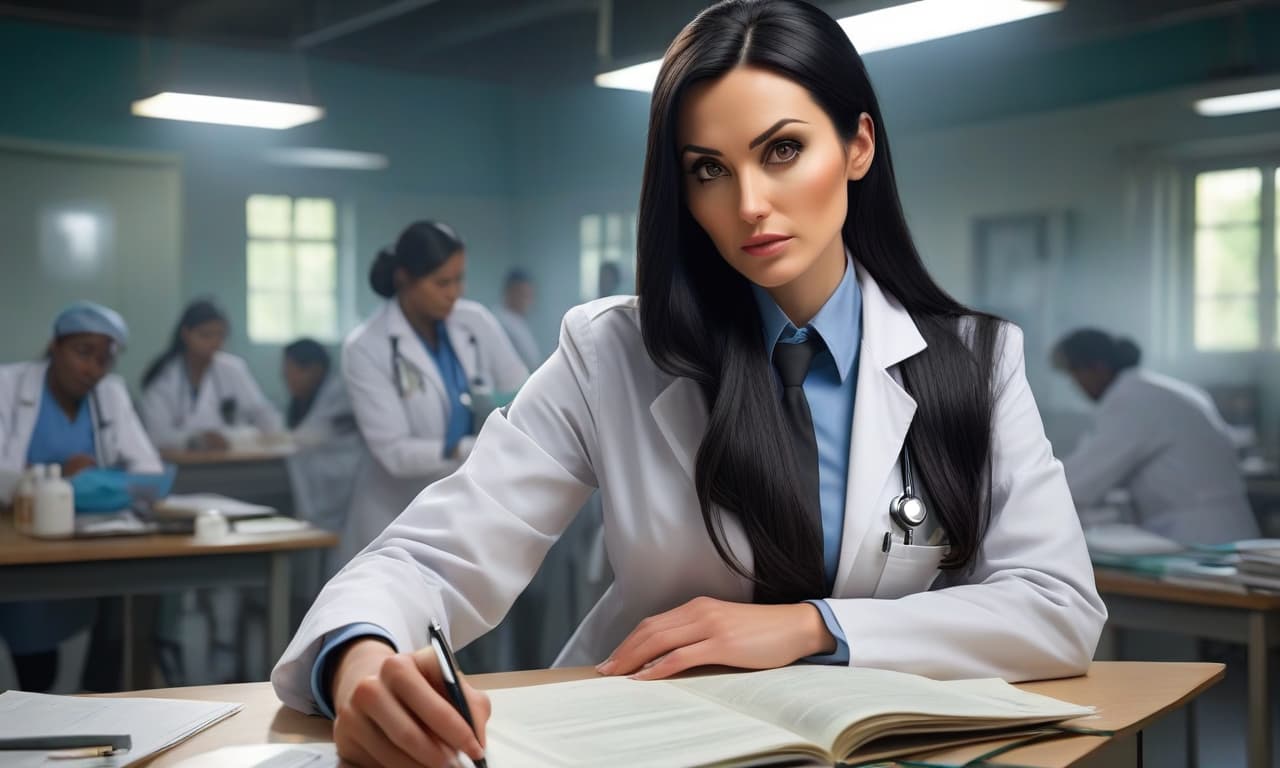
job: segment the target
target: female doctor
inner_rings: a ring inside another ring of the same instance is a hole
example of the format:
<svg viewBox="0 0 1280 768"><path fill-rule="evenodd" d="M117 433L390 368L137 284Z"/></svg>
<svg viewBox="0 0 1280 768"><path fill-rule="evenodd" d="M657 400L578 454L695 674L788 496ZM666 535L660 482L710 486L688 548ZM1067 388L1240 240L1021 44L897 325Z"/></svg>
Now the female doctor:
<svg viewBox="0 0 1280 768"><path fill-rule="evenodd" d="M234 442L255 440L282 432L282 418L265 396L243 360L222 350L229 330L229 322L224 312L211 301L200 299L186 307L174 332L169 348L149 365L143 377L142 417L150 435L159 448L173 450L226 450Z"/></svg>
<svg viewBox="0 0 1280 768"><path fill-rule="evenodd" d="M126 386L119 376L109 375L117 355L128 341L127 324L115 310L88 302L79 302L68 307L56 318L46 360L0 365L0 458L0 506L11 502L15 482L26 467L36 464L60 464L66 477L91 467L124 469L132 473L157 474L163 471L161 463L133 409ZM93 621L95 606L94 600L63 600L0 604L0 629L13 657L22 690L47 691L56 676L58 644Z"/></svg>
<svg viewBox="0 0 1280 768"><path fill-rule="evenodd" d="M334 714L339 754L357 764L446 765L459 750L478 758L484 747L441 696L439 667L425 648L430 621L440 621L454 645L467 644L498 621L593 487L602 494L606 546L616 579L562 652L557 664L597 663L601 674L659 678L705 664L767 669L802 660L902 670L940 678L996 676L1014 680L1082 674L1106 617L1061 467L1053 457L1025 377L1020 332L958 304L930 279L910 238L898 198L881 114L861 60L838 24L817 8L794 0L729 0L702 12L669 47L653 93L639 222L639 296L596 301L567 313L557 352L527 383L508 411L490 416L462 470L426 489L369 548L326 586L272 674L278 696L296 709ZM490 712L486 697L470 690L471 711L482 724Z"/></svg>
<svg viewBox="0 0 1280 768"><path fill-rule="evenodd" d="M511 392L520 387L529 374L495 317L483 305L461 298L466 260L464 244L451 228L438 222L418 221L405 228L393 248L380 251L370 271L370 285L387 302L345 339L341 368L360 431L371 454L359 471L338 559L344 564L378 535L424 487L453 472L468 455L474 442L473 403L496 392Z"/></svg>

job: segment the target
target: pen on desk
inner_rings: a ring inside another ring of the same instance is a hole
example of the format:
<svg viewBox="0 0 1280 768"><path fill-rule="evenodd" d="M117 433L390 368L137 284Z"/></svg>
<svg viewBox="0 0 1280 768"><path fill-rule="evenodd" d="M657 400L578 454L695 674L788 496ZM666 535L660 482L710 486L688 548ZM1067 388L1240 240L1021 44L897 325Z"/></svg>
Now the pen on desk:
<svg viewBox="0 0 1280 768"><path fill-rule="evenodd" d="M444 685L452 704L475 734L479 736L474 720L462 689L456 661L442 629L437 621L432 620L429 629L430 641L440 664ZM475 763L476 768L487 768L486 759L482 758Z"/></svg>
<svg viewBox="0 0 1280 768"><path fill-rule="evenodd" d="M107 750L105 754L131 749L131 735L85 735L75 734L73 735L56 735L0 738L0 750L50 751L55 750L79 750L84 749Z"/></svg>

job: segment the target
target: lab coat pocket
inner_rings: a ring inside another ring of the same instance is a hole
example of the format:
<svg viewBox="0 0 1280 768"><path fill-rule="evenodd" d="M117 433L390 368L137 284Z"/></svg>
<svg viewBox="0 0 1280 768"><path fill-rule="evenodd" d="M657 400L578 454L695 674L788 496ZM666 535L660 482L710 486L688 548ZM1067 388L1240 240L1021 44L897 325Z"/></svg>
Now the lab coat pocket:
<svg viewBox="0 0 1280 768"><path fill-rule="evenodd" d="M886 562L873 596L878 599L893 599L916 593L926 591L937 577L939 572L939 564L948 551L949 546L906 545L894 541L886 557Z"/></svg>

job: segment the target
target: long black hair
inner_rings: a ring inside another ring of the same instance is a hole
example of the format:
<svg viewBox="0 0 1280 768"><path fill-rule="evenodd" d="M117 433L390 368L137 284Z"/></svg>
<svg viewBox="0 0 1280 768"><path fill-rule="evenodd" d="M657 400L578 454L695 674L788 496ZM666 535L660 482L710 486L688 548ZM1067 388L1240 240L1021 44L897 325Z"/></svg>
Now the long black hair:
<svg viewBox="0 0 1280 768"><path fill-rule="evenodd" d="M677 113L682 96L693 83L717 78L743 64L772 71L806 88L829 117L845 143L854 139L862 113L869 115L877 131L874 159L864 178L848 184L848 211L841 235L857 262L910 313L929 348L898 366L906 389L916 399L917 411L906 439L933 512L949 537L950 550L943 567L960 568L972 562L989 520L993 356L1000 325L996 318L970 311L932 281L911 238L898 196L884 122L868 76L856 50L836 22L817 8L797 0L725 0L703 11L676 37L667 52L653 92L638 226L638 288L643 336L649 354L663 371L698 382L710 406L709 423L696 459L696 487L704 522L721 558L738 573L754 580L757 602L782 603L826 596L821 535L806 519L793 456L786 447L784 422L749 283L729 265L691 215L685 202L676 141ZM755 574L747 573L725 544L717 506L739 517L752 548Z"/></svg>
<svg viewBox="0 0 1280 768"><path fill-rule="evenodd" d="M329 373L331 365L330 355L323 345L311 338L301 338L283 347L283 357L298 366L305 368L319 367L322 371L319 385L304 397L290 399L286 414L286 424L289 429L294 429L305 419L316 399L323 384Z"/></svg>
<svg viewBox="0 0 1280 768"><path fill-rule="evenodd" d="M401 233L394 247L384 249L378 253L371 267L369 278L371 287L379 295L390 299L397 291L394 278L396 269L404 269L408 276L416 279L435 272L456 253L464 249L464 243L453 229L442 223L424 220L412 223Z"/></svg>
<svg viewBox="0 0 1280 768"><path fill-rule="evenodd" d="M1060 340L1054 347L1051 358L1055 367L1064 370L1073 370L1101 364L1114 374L1136 366L1141 362L1141 350L1132 340L1114 336L1102 330L1093 328L1081 328L1072 332Z"/></svg>
<svg viewBox="0 0 1280 768"><path fill-rule="evenodd" d="M169 346L147 366L142 379L142 388L147 389L168 363L185 352L185 345L182 338L182 330L191 329L212 321L218 321L229 330L230 325L226 313L210 299L201 298L193 301L185 308L173 332Z"/></svg>

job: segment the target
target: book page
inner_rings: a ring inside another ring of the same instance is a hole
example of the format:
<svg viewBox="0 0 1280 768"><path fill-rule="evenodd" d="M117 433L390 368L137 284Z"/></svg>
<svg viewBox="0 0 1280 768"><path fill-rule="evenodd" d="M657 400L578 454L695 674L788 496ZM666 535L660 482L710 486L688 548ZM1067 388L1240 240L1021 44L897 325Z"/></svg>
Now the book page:
<svg viewBox="0 0 1280 768"><path fill-rule="evenodd" d="M672 685L722 703L752 717L772 722L832 751L842 733L852 725L873 718L908 714L921 716L913 719L927 726L930 719L943 718L949 729L957 729L957 720L980 722L1059 720L1093 713L1091 709L1022 691L999 679L936 681L914 675L883 670L812 665L802 665L755 672L716 675L672 681ZM840 745L851 751L856 744Z"/></svg>
<svg viewBox="0 0 1280 768"><path fill-rule="evenodd" d="M736 758L792 748L792 754L822 755L825 751L810 745L807 749L796 735L660 681L643 682L615 677L564 683L487 691L494 709L487 730L487 761L495 768L567 768L615 765L661 768L677 765L688 766L717 765Z"/></svg>

